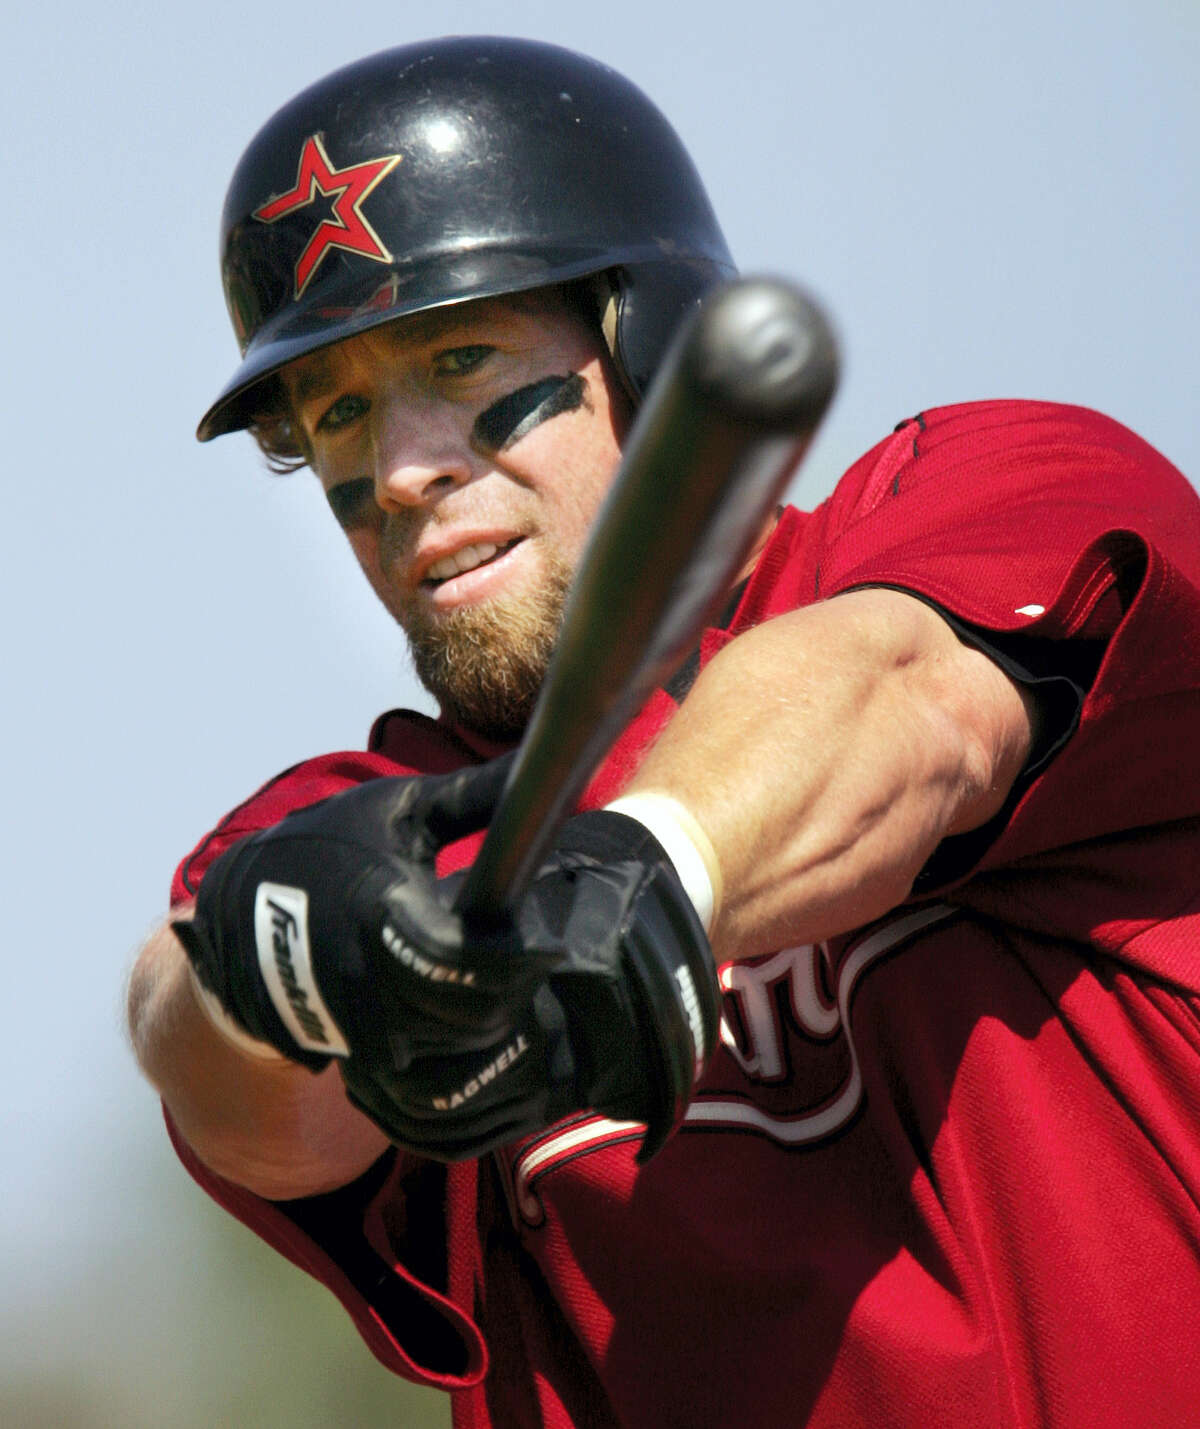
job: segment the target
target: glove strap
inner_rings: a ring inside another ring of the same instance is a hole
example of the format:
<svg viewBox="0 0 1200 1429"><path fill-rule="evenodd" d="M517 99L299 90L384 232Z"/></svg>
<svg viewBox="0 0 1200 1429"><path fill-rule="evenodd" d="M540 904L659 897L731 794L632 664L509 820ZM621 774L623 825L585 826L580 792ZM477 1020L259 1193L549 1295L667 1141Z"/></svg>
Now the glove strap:
<svg viewBox="0 0 1200 1429"><path fill-rule="evenodd" d="M673 796L656 791L638 791L621 797L605 806L607 810L635 819L652 834L667 854L684 889L688 895L706 932L711 932L720 908L723 892L722 875L715 851L706 833L689 809Z"/></svg>

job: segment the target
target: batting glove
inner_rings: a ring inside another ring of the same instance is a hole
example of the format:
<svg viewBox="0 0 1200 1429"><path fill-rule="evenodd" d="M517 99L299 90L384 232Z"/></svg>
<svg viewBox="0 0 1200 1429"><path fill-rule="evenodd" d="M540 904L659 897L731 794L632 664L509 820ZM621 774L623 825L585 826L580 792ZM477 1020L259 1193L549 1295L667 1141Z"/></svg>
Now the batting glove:
<svg viewBox="0 0 1200 1429"><path fill-rule="evenodd" d="M484 825L507 778L508 759L446 776L374 781L327 800L235 845L213 864L202 884L193 921L176 925L199 979L248 1034L315 1069L335 1055L351 1098L396 1142L439 1160L458 1160L482 1154L583 1108L647 1125L640 1158L652 1156L681 1118L716 1038L720 995L704 929L661 846L639 821L615 812L587 813L570 820L512 919L466 923L453 906L462 877L436 878L437 849Z"/></svg>

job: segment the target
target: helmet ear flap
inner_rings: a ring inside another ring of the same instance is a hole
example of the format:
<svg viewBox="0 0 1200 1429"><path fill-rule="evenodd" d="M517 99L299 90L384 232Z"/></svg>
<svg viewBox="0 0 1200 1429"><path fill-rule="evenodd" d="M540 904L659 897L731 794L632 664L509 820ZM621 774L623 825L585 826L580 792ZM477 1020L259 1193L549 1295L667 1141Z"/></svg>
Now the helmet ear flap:
<svg viewBox="0 0 1200 1429"><path fill-rule="evenodd" d="M610 270L594 276L592 282L602 335L622 385L627 395L636 406L643 394L634 386L621 355L620 340L620 325L623 292L616 271Z"/></svg>
<svg viewBox="0 0 1200 1429"><path fill-rule="evenodd" d="M706 264L663 263L629 265L603 275L610 285L610 295L602 314L601 325L620 378L636 403L643 399L674 333L709 289L729 276L728 271Z"/></svg>

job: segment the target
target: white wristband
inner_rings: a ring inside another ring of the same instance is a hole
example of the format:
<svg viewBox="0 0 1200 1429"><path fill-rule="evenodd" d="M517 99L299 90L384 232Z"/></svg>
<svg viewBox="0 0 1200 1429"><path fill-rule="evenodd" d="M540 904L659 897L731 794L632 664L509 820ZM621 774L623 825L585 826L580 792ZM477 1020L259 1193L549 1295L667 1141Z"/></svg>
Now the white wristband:
<svg viewBox="0 0 1200 1429"><path fill-rule="evenodd" d="M215 995L200 982L193 967L189 963L188 972L192 988L200 1006L215 1029L230 1045L244 1055L263 1062L284 1062L289 1060L272 1045L254 1038L232 1018Z"/></svg>
<svg viewBox="0 0 1200 1429"><path fill-rule="evenodd" d="M608 810L636 819L656 838L666 852L706 931L711 931L721 904L722 881L719 863L710 840L690 810L673 796L655 791L638 791L621 797L606 806Z"/></svg>

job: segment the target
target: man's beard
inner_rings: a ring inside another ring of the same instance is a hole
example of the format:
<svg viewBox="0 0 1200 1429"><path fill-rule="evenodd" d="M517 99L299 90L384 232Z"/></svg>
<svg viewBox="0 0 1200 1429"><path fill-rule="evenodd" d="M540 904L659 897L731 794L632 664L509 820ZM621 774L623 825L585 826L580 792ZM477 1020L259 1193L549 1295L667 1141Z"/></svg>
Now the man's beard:
<svg viewBox="0 0 1200 1429"><path fill-rule="evenodd" d="M499 743L515 742L520 736L534 706L557 639L571 575L565 563L555 562L536 591L508 600L501 597L478 606L461 607L430 618L428 612L409 608L402 618L417 676L451 721Z"/></svg>

